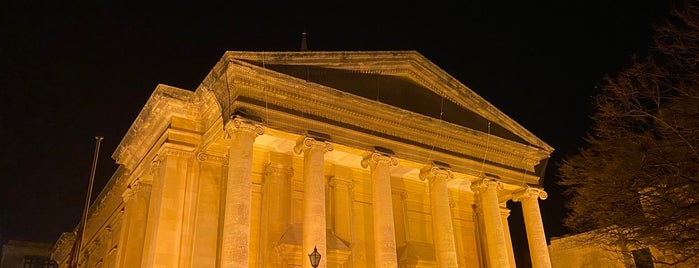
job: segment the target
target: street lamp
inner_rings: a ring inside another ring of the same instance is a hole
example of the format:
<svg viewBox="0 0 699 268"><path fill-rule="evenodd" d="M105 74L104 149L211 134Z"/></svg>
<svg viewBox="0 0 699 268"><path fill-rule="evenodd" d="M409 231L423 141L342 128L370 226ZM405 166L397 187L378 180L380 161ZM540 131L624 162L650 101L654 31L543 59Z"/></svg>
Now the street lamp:
<svg viewBox="0 0 699 268"><path fill-rule="evenodd" d="M317 250L317 247L314 246L314 251L308 255L311 263L312 267L316 268L319 264L320 263L321 255Z"/></svg>

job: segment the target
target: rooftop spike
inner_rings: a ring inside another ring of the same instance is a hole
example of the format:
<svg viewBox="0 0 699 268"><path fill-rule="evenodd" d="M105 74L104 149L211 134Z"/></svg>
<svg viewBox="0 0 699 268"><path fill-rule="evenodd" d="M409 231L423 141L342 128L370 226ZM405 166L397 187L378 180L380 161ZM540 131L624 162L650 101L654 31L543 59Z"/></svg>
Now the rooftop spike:
<svg viewBox="0 0 699 268"><path fill-rule="evenodd" d="M300 51L308 51L307 40L307 36L306 32L302 32L302 38Z"/></svg>

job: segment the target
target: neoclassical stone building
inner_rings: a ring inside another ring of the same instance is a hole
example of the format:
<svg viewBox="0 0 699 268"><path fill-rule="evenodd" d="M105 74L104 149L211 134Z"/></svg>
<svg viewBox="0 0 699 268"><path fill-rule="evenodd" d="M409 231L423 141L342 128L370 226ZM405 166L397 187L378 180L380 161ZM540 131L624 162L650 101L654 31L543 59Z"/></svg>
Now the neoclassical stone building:
<svg viewBox="0 0 699 268"><path fill-rule="evenodd" d="M534 267L551 267L538 202L547 195L539 186L545 165L553 149L416 51L326 52L246 52L228 51L194 92L159 84L112 156L120 166L91 207L79 261L80 267L311 267L308 255L315 248L323 255L319 267L515 267L505 204L509 200L521 202ZM52 257L64 267L69 259L72 233L67 233L57 243Z"/></svg>

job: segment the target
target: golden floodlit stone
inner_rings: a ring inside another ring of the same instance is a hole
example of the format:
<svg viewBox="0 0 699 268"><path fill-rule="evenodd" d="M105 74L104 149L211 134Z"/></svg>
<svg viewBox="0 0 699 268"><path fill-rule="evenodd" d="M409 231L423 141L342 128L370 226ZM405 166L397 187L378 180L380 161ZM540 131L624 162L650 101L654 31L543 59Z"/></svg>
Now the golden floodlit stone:
<svg viewBox="0 0 699 268"><path fill-rule="evenodd" d="M513 267L514 263L505 202L522 201L534 267L551 267L536 196L545 165L553 149L416 51L276 52L246 52L228 51L194 91L159 84L111 157L120 165L90 209L79 259L79 267L311 267L308 255L315 247L322 256L318 267ZM68 267L71 243L64 242L56 244L54 256L61 267Z"/></svg>

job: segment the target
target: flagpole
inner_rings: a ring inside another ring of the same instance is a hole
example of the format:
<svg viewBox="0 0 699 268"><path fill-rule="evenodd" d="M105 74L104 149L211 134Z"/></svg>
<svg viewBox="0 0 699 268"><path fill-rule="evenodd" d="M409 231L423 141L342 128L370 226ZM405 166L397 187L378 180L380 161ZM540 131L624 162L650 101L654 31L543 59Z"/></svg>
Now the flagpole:
<svg viewBox="0 0 699 268"><path fill-rule="evenodd" d="M99 154L100 144L104 137L96 136L96 144L94 153L92 166L91 173L86 196L86 200L84 205L82 217L81 221L79 225L80 229L78 234L76 234L76 245L74 255L75 259L71 261L74 263L74 267L77 267L79 259L81 247L83 242L84 232L85 232L88 214L91 197L95 174L97 162Z"/></svg>

